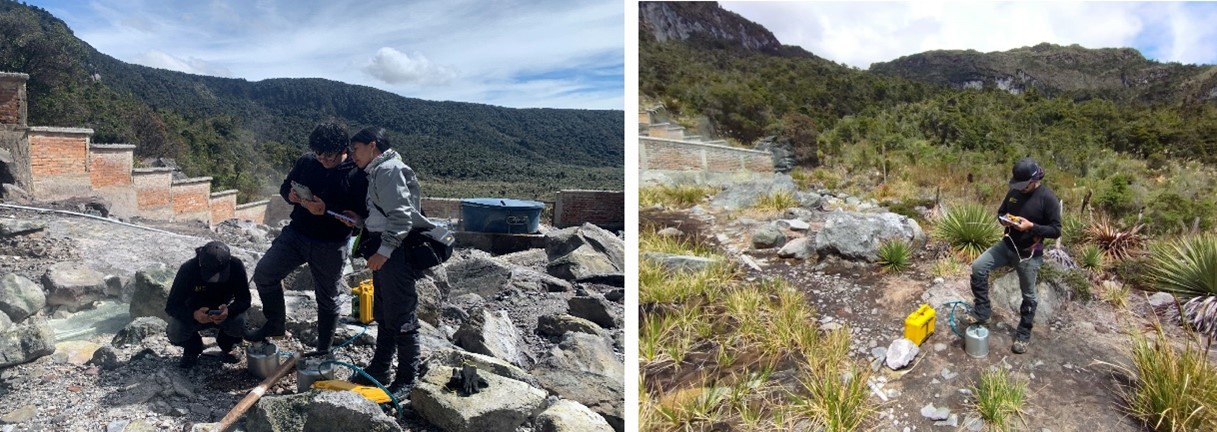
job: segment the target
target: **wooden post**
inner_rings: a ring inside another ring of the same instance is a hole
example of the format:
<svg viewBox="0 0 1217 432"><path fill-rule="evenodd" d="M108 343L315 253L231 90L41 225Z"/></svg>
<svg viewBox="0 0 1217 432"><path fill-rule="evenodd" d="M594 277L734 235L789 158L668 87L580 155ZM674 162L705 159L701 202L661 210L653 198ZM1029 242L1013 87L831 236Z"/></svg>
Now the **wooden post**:
<svg viewBox="0 0 1217 432"><path fill-rule="evenodd" d="M236 421L264 395L266 391L291 370L299 357L293 354L277 369L268 377L252 390L231 410L224 416L214 432L224 432L234 425Z"/></svg>

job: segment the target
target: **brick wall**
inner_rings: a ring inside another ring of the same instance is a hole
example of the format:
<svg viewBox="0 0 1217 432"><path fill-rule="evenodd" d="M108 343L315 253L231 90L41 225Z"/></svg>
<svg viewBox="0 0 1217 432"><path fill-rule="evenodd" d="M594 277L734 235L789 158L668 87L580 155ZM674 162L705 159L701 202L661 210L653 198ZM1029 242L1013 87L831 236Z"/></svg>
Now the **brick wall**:
<svg viewBox="0 0 1217 432"><path fill-rule="evenodd" d="M87 195L91 192L91 181L88 169L88 154L89 138L94 132L90 129L43 127L31 127L29 131L29 140L33 188L31 192L38 200L52 200Z"/></svg>
<svg viewBox="0 0 1217 432"><path fill-rule="evenodd" d="M141 215L152 219L167 220L172 218L173 214L172 202L170 192L172 181L172 168L138 168L133 170L132 174L137 196L137 206Z"/></svg>
<svg viewBox="0 0 1217 432"><path fill-rule="evenodd" d="M235 217L237 195L238 191L234 189L211 193L209 199L210 223L214 225Z"/></svg>
<svg viewBox="0 0 1217 432"><path fill-rule="evenodd" d="M132 173L134 145L124 144L91 144L89 148L89 170L92 188L94 192L111 202L110 211L117 216L126 217L139 215L137 196L133 183Z"/></svg>
<svg viewBox="0 0 1217 432"><path fill-rule="evenodd" d="M175 220L197 220L205 222L210 222L209 200L210 196L210 185L211 177L200 177L173 181L170 188L170 197Z"/></svg>
<svg viewBox="0 0 1217 432"><path fill-rule="evenodd" d="M422 198L421 203L423 211L431 218L458 219L461 217L461 199L455 198Z"/></svg>
<svg viewBox="0 0 1217 432"><path fill-rule="evenodd" d="M561 228L581 225L588 222L609 230L618 230L623 229L625 224L624 205L624 192L617 191L563 190L559 191L554 210L554 226Z"/></svg>
<svg viewBox="0 0 1217 432"><path fill-rule="evenodd" d="M717 172L748 171L766 173L773 173L772 155L768 152L710 144L681 141L650 137L640 137L640 168L644 171L652 170L669 171L702 171Z"/></svg>
<svg viewBox="0 0 1217 432"><path fill-rule="evenodd" d="M23 127L27 126L26 82L28 81L28 74L0 72L0 125L14 125Z"/></svg>
<svg viewBox="0 0 1217 432"><path fill-rule="evenodd" d="M239 205L235 207L234 217L239 220L253 221L254 223L264 224L269 200L262 200L254 202Z"/></svg>

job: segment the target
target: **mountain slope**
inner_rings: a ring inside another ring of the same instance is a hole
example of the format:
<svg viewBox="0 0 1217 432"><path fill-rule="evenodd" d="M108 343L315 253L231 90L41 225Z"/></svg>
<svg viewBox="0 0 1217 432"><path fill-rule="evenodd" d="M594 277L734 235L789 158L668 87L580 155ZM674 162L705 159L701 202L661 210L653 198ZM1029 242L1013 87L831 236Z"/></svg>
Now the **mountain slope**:
<svg viewBox="0 0 1217 432"><path fill-rule="evenodd" d="M1133 48L1112 48L1088 49L1077 45L1063 46L1044 43L1002 52L981 53L973 50L933 51L902 57L891 61L872 64L870 71L882 75L899 77L959 88L993 87L1017 93L1025 92L1033 88L1044 95L1056 95L1068 92L1075 94L1154 103L1206 100L1217 98L1212 77L1214 66L1183 65L1176 63L1161 63L1149 60Z"/></svg>
<svg viewBox="0 0 1217 432"><path fill-rule="evenodd" d="M29 73L30 124L95 128L94 141L135 143L140 157L174 157L189 175L213 175L219 188L236 187L249 196L261 194L276 183L291 162L305 150L308 133L316 123L328 120L344 121L354 131L365 126L382 126L428 186L428 193L440 196L467 196L505 194L517 197L549 198L558 188L623 188L624 142L624 112L611 110L515 109L470 103L436 102L407 98L376 89L321 79L270 79L256 82L194 75L128 64L101 53L75 37L63 22L42 9L5 0L0 3L0 70Z"/></svg>

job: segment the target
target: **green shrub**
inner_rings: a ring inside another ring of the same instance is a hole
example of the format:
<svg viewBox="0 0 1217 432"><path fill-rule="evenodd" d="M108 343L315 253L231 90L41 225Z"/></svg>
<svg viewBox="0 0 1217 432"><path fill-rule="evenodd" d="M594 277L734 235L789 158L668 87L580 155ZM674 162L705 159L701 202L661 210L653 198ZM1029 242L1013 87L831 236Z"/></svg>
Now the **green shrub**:
<svg viewBox="0 0 1217 432"><path fill-rule="evenodd" d="M1155 244L1151 248L1151 257L1147 272L1152 289L1173 293L1187 299L1201 296L1217 295L1217 237L1209 233L1197 236L1180 238Z"/></svg>
<svg viewBox="0 0 1217 432"><path fill-rule="evenodd" d="M978 204L967 203L948 209L945 215L934 228L935 237L946 242L958 253L967 257L971 260L977 257L1000 239L1002 235L1002 230L997 221L995 212Z"/></svg>
<svg viewBox="0 0 1217 432"><path fill-rule="evenodd" d="M1078 264L1083 268L1092 272L1098 273L1103 271L1104 263L1104 251L1096 245L1092 244L1086 244L1079 249Z"/></svg>
<svg viewBox="0 0 1217 432"><path fill-rule="evenodd" d="M1177 348L1167 339L1160 326L1153 341L1138 332L1133 332L1133 365L1135 369L1135 380L1131 388L1124 396L1130 413L1155 431L1180 431L1217 430L1217 372L1207 360L1205 353L1189 341L1182 351Z"/></svg>
<svg viewBox="0 0 1217 432"><path fill-rule="evenodd" d="M1190 231L1194 223L1199 220L1198 228L1202 231L1206 231L1213 226L1214 205L1211 200L1201 199L1186 199L1173 192L1167 192L1159 195L1146 207L1145 220L1146 224L1151 233L1158 234L1184 233Z"/></svg>
<svg viewBox="0 0 1217 432"><path fill-rule="evenodd" d="M782 191L761 196L753 208L761 210L780 212L790 208L799 206L798 201L793 193Z"/></svg>
<svg viewBox="0 0 1217 432"><path fill-rule="evenodd" d="M1023 413L1023 405L1026 397L1027 383L1023 380L1012 377L1002 368L998 367L982 373L979 384L973 389L976 399L976 409L990 426L999 431L1015 430L1014 419Z"/></svg>
<svg viewBox="0 0 1217 432"><path fill-rule="evenodd" d="M908 269L911 265L912 249L908 243L903 241L890 241L882 244L878 250L879 264L884 270L898 273Z"/></svg>
<svg viewBox="0 0 1217 432"><path fill-rule="evenodd" d="M1134 210L1134 194L1130 187L1132 179L1128 174L1119 173L1108 178L1108 184L1095 200L1095 204L1104 210L1118 218L1128 214Z"/></svg>

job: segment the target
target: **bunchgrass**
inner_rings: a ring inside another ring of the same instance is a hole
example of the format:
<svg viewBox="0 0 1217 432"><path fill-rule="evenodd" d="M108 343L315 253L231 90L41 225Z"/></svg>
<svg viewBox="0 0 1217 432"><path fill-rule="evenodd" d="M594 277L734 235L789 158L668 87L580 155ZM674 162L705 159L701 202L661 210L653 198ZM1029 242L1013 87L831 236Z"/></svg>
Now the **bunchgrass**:
<svg viewBox="0 0 1217 432"><path fill-rule="evenodd" d="M789 192L782 191L775 192L760 196L754 206L754 209L764 212L780 213L790 208L799 206L799 202L793 193Z"/></svg>
<svg viewBox="0 0 1217 432"><path fill-rule="evenodd" d="M814 421L823 431L840 432L856 431L862 427L867 417L875 411L874 404L869 400L870 392L867 382L870 372L868 368L851 365L844 370L832 369L816 371L812 367L799 380L808 396L796 395L792 396L795 412Z"/></svg>
<svg viewBox="0 0 1217 432"><path fill-rule="evenodd" d="M1027 381L1010 375L1005 369L999 367L982 372L978 385L974 387L973 392L976 398L975 407L986 423L998 431L1004 431L1017 430L1015 423L1021 420L1024 409L1024 405L1027 394Z"/></svg>
<svg viewBox="0 0 1217 432"><path fill-rule="evenodd" d="M890 241L881 244L878 252L879 264L883 270L898 273L905 271L911 266L912 258L912 248L907 242L901 241Z"/></svg>
<svg viewBox="0 0 1217 432"><path fill-rule="evenodd" d="M966 203L949 208L943 217L934 227L934 236L938 239L946 242L963 258L969 261L973 260L1001 238L1002 231L992 210L978 204Z"/></svg>
<svg viewBox="0 0 1217 432"><path fill-rule="evenodd" d="M937 277L952 277L968 275L970 272L970 265L961 261L957 256L948 256L935 262L931 268L931 274Z"/></svg>
<svg viewBox="0 0 1217 432"><path fill-rule="evenodd" d="M1102 273L1105 266L1105 253L1101 248L1093 244L1086 244L1079 249L1078 258L1077 262L1079 266L1093 273Z"/></svg>
<svg viewBox="0 0 1217 432"><path fill-rule="evenodd" d="M708 196L718 192L718 188L696 185L684 185L672 186L663 185L639 188L639 203L641 207L650 207L658 205L662 207L680 209L689 208L701 202Z"/></svg>
<svg viewBox="0 0 1217 432"><path fill-rule="evenodd" d="M1128 411L1154 431L1217 431L1217 371L1208 361L1204 351L1189 340L1181 350L1170 343L1159 325L1153 340L1140 333L1133 333L1133 362L1135 381L1125 394Z"/></svg>
<svg viewBox="0 0 1217 432"><path fill-rule="evenodd" d="M1104 284L1101 299L1105 302L1110 304L1115 308L1123 310L1128 308L1130 291L1130 285L1122 283L1115 284Z"/></svg>
<svg viewBox="0 0 1217 432"><path fill-rule="evenodd" d="M690 240L680 236L672 236L660 235L657 231L651 230L644 230L639 232L639 249L650 252L655 252L679 255L686 255L708 257L715 255L713 249L704 243Z"/></svg>

